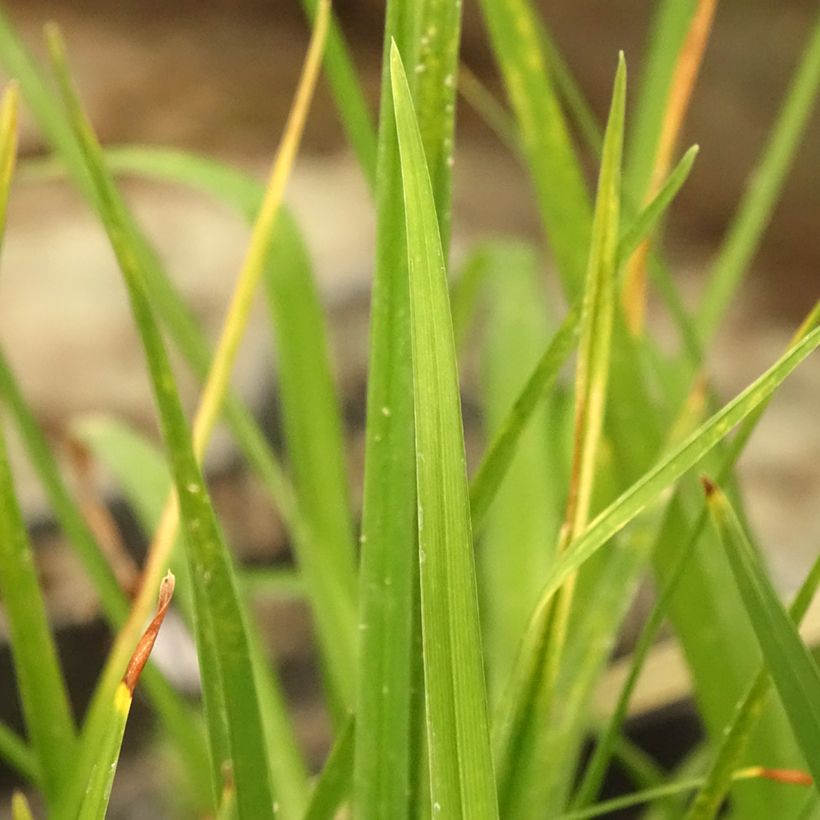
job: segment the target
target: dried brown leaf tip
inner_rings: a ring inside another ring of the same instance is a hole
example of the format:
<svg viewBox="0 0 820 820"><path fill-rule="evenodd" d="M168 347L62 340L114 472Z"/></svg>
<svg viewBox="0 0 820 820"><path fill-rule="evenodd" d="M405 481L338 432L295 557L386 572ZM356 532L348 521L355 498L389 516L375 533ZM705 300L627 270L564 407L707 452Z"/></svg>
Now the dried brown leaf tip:
<svg viewBox="0 0 820 820"><path fill-rule="evenodd" d="M814 783L812 777L807 773L801 770L787 769L769 768L762 766L752 766L737 773L738 779L762 778L783 784L803 786L810 786Z"/></svg>
<svg viewBox="0 0 820 820"><path fill-rule="evenodd" d="M700 480L705 492L707 499L711 498L717 490L717 486L709 477L705 475L701 475Z"/></svg>
<svg viewBox="0 0 820 820"><path fill-rule="evenodd" d="M172 572L168 571L160 585L156 614L144 632L133 653L122 681L132 694L133 693L142 671L151 653L159 631L171 602L175 585L175 577Z"/></svg>

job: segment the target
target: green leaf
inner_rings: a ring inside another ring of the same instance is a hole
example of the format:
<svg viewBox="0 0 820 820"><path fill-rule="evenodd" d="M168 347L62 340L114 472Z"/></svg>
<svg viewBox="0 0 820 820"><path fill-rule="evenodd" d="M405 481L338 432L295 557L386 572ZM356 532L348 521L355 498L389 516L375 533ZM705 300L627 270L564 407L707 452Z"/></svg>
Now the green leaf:
<svg viewBox="0 0 820 820"><path fill-rule="evenodd" d="M470 521L469 502L454 340L449 308L447 281L431 185L411 97L398 50L394 45L391 52L391 77L403 181L410 291L418 505L418 531L426 707L427 711L431 807L434 816L476 819L498 817L490 748Z"/></svg>
<svg viewBox="0 0 820 820"><path fill-rule="evenodd" d="M47 802L53 806L70 765L76 744L75 728L53 637L50 631L42 592L39 585L31 548L22 515L14 494L14 486L4 438L0 430L0 591L8 624L12 657L22 709L31 743L42 774L42 786Z"/></svg>
<svg viewBox="0 0 820 820"><path fill-rule="evenodd" d="M697 314L697 329L702 343L707 343L715 333L726 310L732 302L734 294L748 265L759 245L806 127L820 88L820 15L812 27L808 41L792 79L770 136L756 167L750 175L751 184L747 188L709 272L708 283Z"/></svg>
<svg viewBox="0 0 820 820"><path fill-rule="evenodd" d="M668 100L668 94L683 43L699 0L663 0L657 4L651 27L638 90L636 109L632 122L625 171L624 188L632 201L642 202L649 183Z"/></svg>
<svg viewBox="0 0 820 820"><path fill-rule="evenodd" d="M303 573L313 592L311 598L329 683L329 698L336 721L341 722L354 701L356 673L356 582L355 547L346 472L345 447L339 403L331 373L324 317L307 252L294 225L277 231L265 272L266 295L275 339L277 370L283 416L283 429L290 468L300 510L311 532L311 544L298 550ZM280 225L289 219L286 215L280 215Z"/></svg>
<svg viewBox="0 0 820 820"><path fill-rule="evenodd" d="M481 8L491 37L494 53L502 74L508 95L517 119L523 148L534 184L543 225L555 257L565 293L573 303L582 291L591 229L591 211L589 197L567 124L556 95L535 12L529 0L481 0Z"/></svg>
<svg viewBox="0 0 820 820"><path fill-rule="evenodd" d="M295 495L249 414L237 403L228 401L225 408L238 442L276 500L291 531L317 625L321 647L333 687L331 699L337 710L350 704L355 664L353 551L338 409L327 360L326 332L304 244L292 215L283 207L275 225L265 273L269 302L275 321L287 434L300 491ZM252 178L218 162L186 152L137 146L106 150L106 164L113 171L188 185L235 207L249 220L256 219L264 194L264 186Z"/></svg>
<svg viewBox="0 0 820 820"><path fill-rule="evenodd" d="M128 613L128 602L95 538L69 492L46 440L25 400L4 356L0 350L0 395L14 421L26 451L57 520L78 555L96 590L106 616L115 628L124 622ZM171 687L154 666L149 665L143 675L143 689L160 716L177 746L189 780L200 800L211 791L206 777L203 782L204 763L208 761L204 737L193 711Z"/></svg>
<svg viewBox="0 0 820 820"><path fill-rule="evenodd" d="M514 445L515 451L487 519L478 553L480 601L491 704L497 700L515 655L516 647L551 563L560 523L559 516L565 490L554 470L549 469L550 435L556 424L547 401L539 405ZM517 398L548 335L546 299L539 280L541 273L531 248L514 243L497 243L484 249L487 257L486 297L488 324L483 352L483 415L489 432L497 434L501 424L510 422L512 400ZM473 528L477 529L473 502Z"/></svg>
<svg viewBox="0 0 820 820"><path fill-rule="evenodd" d="M555 593L570 575L578 569L618 532L642 511L658 500L664 490L690 469L741 421L770 396L795 367L820 344L820 327L791 349L760 377L707 421L592 520L582 533L576 537L551 571L530 621L511 681L511 712L527 698L537 674L545 640L544 617Z"/></svg>
<svg viewBox="0 0 820 820"><path fill-rule="evenodd" d="M38 761L33 751L23 738L19 737L14 731L3 723L0 723L0 758L13 768L29 782L41 788L41 778Z"/></svg>
<svg viewBox="0 0 820 820"><path fill-rule="evenodd" d="M376 203L377 221L374 276L371 296L370 341L359 586L359 671L356 704L354 767L354 814L363 820L377 820L387 817L403 820L419 797L413 776L419 763L412 755L414 739L420 734L420 697L412 692L417 687L420 665L418 610L418 568L416 542L416 500L413 425L412 371L410 359L409 298L400 166L389 71L391 42L394 38L409 65L415 65L420 16L425 4L402 0L391 0L387 3L381 89Z"/></svg>
<svg viewBox="0 0 820 820"><path fill-rule="evenodd" d="M452 168L454 164L454 137L456 94L461 17L461 3L456 0L425 0L419 21L419 43L414 70L416 74L414 92L417 119L432 187L444 258L448 258L451 230Z"/></svg>
<svg viewBox="0 0 820 820"><path fill-rule="evenodd" d="M558 547L559 556L565 551L572 538L583 530L589 517L600 455L599 451L606 405L615 299L616 255L619 230L621 164L626 96L626 66L621 53L613 87L612 100L604 142L581 315L578 362L576 370L572 468L564 521ZM553 756L550 748L552 740L548 727L556 695L556 684L564 652L577 577L569 575L545 618L543 628L549 633L536 675L526 696L518 700L504 700L495 738L499 764L499 798L503 816L540 817L549 803L550 779L545 773Z"/></svg>
<svg viewBox="0 0 820 820"><path fill-rule="evenodd" d="M212 776L218 785L224 765L229 765L236 785L239 817L272 817L272 802L266 767L259 764L266 759L264 742L244 620L230 558L221 535L193 449L192 437L184 416L165 348L147 297L144 272L131 241L128 222L115 187L105 167L101 149L83 113L68 76L61 42L52 28L49 40L50 51L62 94L90 176L100 202L104 223L125 279L136 324L142 338L162 424L170 455L190 567L194 579L197 643L199 649L211 641L218 666L201 665L206 716L212 745ZM202 661L211 661L210 651L200 655Z"/></svg>
<svg viewBox="0 0 820 820"><path fill-rule="evenodd" d="M52 805L63 781L76 744L75 727L53 637L50 631L44 602L23 517L15 495L13 479L6 449L5 436L0 425L0 592L7 620L13 661L23 713L33 749L42 777L42 785L47 801ZM16 86L12 85L5 93L0 108L0 232L4 230L6 209L16 153L18 96Z"/></svg>
<svg viewBox="0 0 820 820"><path fill-rule="evenodd" d="M625 263L638 246L652 231L687 179L699 150L699 146L695 145L690 147L669 175L657 193L632 222L627 230L622 233L618 246L618 256L619 264Z"/></svg>
<svg viewBox="0 0 820 820"><path fill-rule="evenodd" d="M782 605L759 557L753 549L726 495L708 479L703 479L709 509L729 558L733 573L768 668L814 781L815 787L820 792L820 670L802 640L794 622Z"/></svg>
<svg viewBox="0 0 820 820"><path fill-rule="evenodd" d="M820 327L785 354L762 375L706 422L591 521L582 534L575 538L564 558L560 560L542 593L541 605L545 604L553 592L558 588L568 575L580 566L611 537L643 510L658 499L663 490L678 479L704 456L741 421L770 396L785 379L820 343Z"/></svg>
<svg viewBox="0 0 820 820"><path fill-rule="evenodd" d="M350 144L357 158L371 190L375 189L376 183L377 148L376 134L361 85L358 79L355 67L343 34L334 15L331 19L324 56L325 71L341 121ZM308 12L313 21L320 0L302 0L302 4Z"/></svg>
<svg viewBox="0 0 820 820"><path fill-rule="evenodd" d="M608 800L582 809L574 810L559 816L559 820L582 820L607 815L620 810L693 791L701 786L704 778L693 778L693 779L669 782L662 785ZM743 779L752 776L745 772L739 772L736 779Z"/></svg>
<svg viewBox="0 0 820 820"><path fill-rule="evenodd" d="M350 795L353 777L354 717L350 715L339 733L314 787L308 807L302 820L334 820L343 804Z"/></svg>
<svg viewBox="0 0 820 820"><path fill-rule="evenodd" d="M580 308L576 308L569 312L542 355L505 419L499 426L479 465L471 484L471 505L473 526L477 531L481 526L484 518L513 459L521 438L539 404L552 389L561 370L575 346L579 333Z"/></svg>
<svg viewBox="0 0 820 820"><path fill-rule="evenodd" d="M104 820L120 754L123 737L133 698L133 693L144 666L147 661L171 601L175 583L173 574L168 573L161 584L157 611L136 648L124 678L117 689L111 706L107 728L101 739L77 820Z"/></svg>
<svg viewBox="0 0 820 820"><path fill-rule="evenodd" d="M58 152L75 184L99 214L102 208L97 190L91 183L79 143L65 115L59 100L51 91L30 55L0 9L0 59L10 72L18 77L28 105L35 116L43 134ZM170 334L197 375L204 380L210 365L210 354L205 338L171 284L158 259L121 202L134 250L147 280L152 302L160 313ZM224 401L225 415L240 447L275 499L284 518L294 534L294 545L307 542L296 502L280 467L251 413L229 392ZM206 771L196 750L199 743L198 734L178 708L179 700L150 667L146 673L146 687L161 714L174 708L178 719L166 719L174 735L186 745L185 758L194 777ZM124 639L115 646L121 651L111 653L89 713L102 721L133 644L131 636L118 635ZM84 531L75 513L69 516L71 506L59 492L59 481L53 478L57 473L47 470L41 471L52 496L62 503L54 508L62 518L73 526L72 542L84 545L81 554L88 567L94 539L86 532L87 537L76 539L75 534ZM113 588L109 585L102 598L108 614L112 617ZM238 174L227 174L243 192L247 192L247 178ZM41 447L36 451L39 462L46 463L45 449ZM95 570L101 578L105 570L97 561ZM183 170L195 173L201 163L193 162L194 170L186 166ZM77 783L85 784L81 774ZM112 621L117 625L123 624L120 619ZM136 621L134 630L142 626ZM217 182L224 182L224 173Z"/></svg>
<svg viewBox="0 0 820 820"><path fill-rule="evenodd" d="M72 434L79 438L112 473L129 502L134 508L145 531L154 531L161 516L172 480L167 464L161 452L150 442L117 419L98 415L90 415L74 420L71 426ZM276 676L269 671L266 655L253 622L248 624L251 654L267 747L271 779L281 811L285 817L297 816L302 812L307 801L308 789L306 770L296 743L284 698ZM176 599L190 622L193 609L192 586L184 555L174 553L171 558L172 568L181 581L177 586ZM246 575L242 574L243 586L247 591Z"/></svg>
<svg viewBox="0 0 820 820"><path fill-rule="evenodd" d="M732 775L748 743L749 737L757 724L766 704L771 685L771 680L766 665L763 664L740 702L724 733L723 739L705 779L685 820L707 820L716 816L732 782ZM800 588L789 610L789 615L797 627L801 623L820 585L820 559L818 557Z"/></svg>

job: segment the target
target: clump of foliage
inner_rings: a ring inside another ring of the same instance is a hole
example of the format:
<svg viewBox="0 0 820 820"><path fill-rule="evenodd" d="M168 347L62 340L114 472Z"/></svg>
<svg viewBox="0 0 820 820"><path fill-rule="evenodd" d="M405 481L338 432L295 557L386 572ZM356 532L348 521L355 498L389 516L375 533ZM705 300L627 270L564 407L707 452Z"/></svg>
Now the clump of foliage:
<svg viewBox="0 0 820 820"><path fill-rule="evenodd" d="M41 795L51 818L104 817L136 679L181 767L187 811L226 818L415 818L582 818L645 803L650 817L713 818L727 800L738 818L814 817L818 810L820 780L820 675L796 630L820 579L815 565L788 613L775 595L743 512L732 469L776 388L820 343L816 304L779 361L722 407L703 378L710 344L765 228L820 84L820 19L813 30L758 166L710 271L698 310L687 312L663 258L658 227L695 161L696 148L674 163L680 131L709 32L714 2L659 1L630 126L626 123L627 62L618 58L608 118L602 130L529 0L481 0L481 8L511 108L500 105L459 66L460 0L388 0L378 128L372 125L346 45L325 2L305 2L315 27L304 72L267 186L211 160L170 150L100 147L72 83L58 30L47 29L53 86L0 15L0 61L17 82L6 90L0 121L0 198L4 217L15 160L18 95L33 113L61 168L97 213L119 261L144 349L166 445L161 454L117 420L95 418L76 425L75 434L111 471L154 539L131 601L64 478L6 360L0 356L0 400L5 418L18 429L60 524L83 562L116 637L85 717L78 724L71 710L0 436L0 584L28 737L0 725L0 753ZM322 58L350 142L373 193L378 220L373 284L363 511L357 548L343 455L342 423L328 359L325 323L300 229L281 202ZM122 172L194 187L236 207L254 228L217 348L212 352L116 187ZM458 277L448 278L455 109L459 86L527 166L554 265L542 265L539 248L511 239L476 247ZM312 616L335 743L319 776L310 778L284 700L249 608L249 587L302 596ZM237 567L216 520L200 464L219 417L281 513L294 547L296 574L260 579ZM622 734L636 679L662 620L669 619L683 649L707 737L682 771L666 775ZM281 464L248 408L228 387L232 366L258 282L263 284L277 346L287 464ZM177 577L175 604L195 635L201 671L202 703L192 707L146 659L171 598L170 565ZM483 342L486 445L478 470L467 476L459 391L458 350L478 314L487 318ZM612 715L595 715L591 700L638 584L650 574L660 589ZM192 423L184 416L167 355L170 343L202 379L202 402ZM680 334L679 351L663 352L645 325L649 289L656 289ZM604 774L616 756L632 775L634 793L597 804ZM568 307L547 303L541 281L556 273ZM595 196L581 170L584 153L599 157ZM15 817L30 816L25 797L15 796ZM591 734L594 753L582 767L580 750ZM143 634L163 577L158 614Z"/></svg>

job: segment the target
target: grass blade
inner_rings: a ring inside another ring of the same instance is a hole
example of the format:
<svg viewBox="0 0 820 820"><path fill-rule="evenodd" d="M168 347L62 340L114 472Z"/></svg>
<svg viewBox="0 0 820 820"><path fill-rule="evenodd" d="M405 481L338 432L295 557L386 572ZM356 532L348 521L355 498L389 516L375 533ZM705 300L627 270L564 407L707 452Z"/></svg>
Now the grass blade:
<svg viewBox="0 0 820 820"><path fill-rule="evenodd" d="M663 0L657 4L648 38L648 42L638 90L636 107L632 121L624 174L624 188L631 200L640 204L649 184L677 62L697 8L699 0Z"/></svg>
<svg viewBox="0 0 820 820"><path fill-rule="evenodd" d="M14 486L3 433L0 428L0 596L3 600L8 624L12 655L23 712L34 752L42 775L42 786L47 802L54 801L61 785L76 743L75 727L53 638L51 634L24 521L14 493ZM18 91L16 85L11 85L5 92L0 109L0 238L3 232L10 185L16 156Z"/></svg>
<svg viewBox="0 0 820 820"><path fill-rule="evenodd" d="M554 555L564 490L559 478L549 466L550 444L549 433L555 427L546 402L540 406L522 434L488 519L478 553L480 601L491 704L496 701L514 658L515 649ZM514 243L497 243L486 249L488 273L485 289L488 315L488 324L484 349L483 413L488 431L497 433L500 425L509 421L512 399L518 395L547 336L546 299L539 280L541 273L531 248Z"/></svg>
<svg viewBox="0 0 820 820"><path fill-rule="evenodd" d="M575 538L551 572L532 617L520 651L511 683L510 712L514 712L518 703L527 697L537 673L544 642L544 614L551 604L553 596L569 576L594 555L596 551L643 510L658 499L662 492L696 464L737 424L769 397L790 372L820 344L820 327L790 350L759 378L706 422L591 521L584 531Z"/></svg>
<svg viewBox="0 0 820 820"><path fill-rule="evenodd" d="M455 352L444 263L431 186L424 158L424 151L399 53L394 45L391 55L391 76L404 191L410 292L416 434L419 552L431 802L433 815L474 819L498 817L490 747L472 545Z"/></svg>
<svg viewBox="0 0 820 820"><path fill-rule="evenodd" d="M184 524L189 562L194 579L197 643L200 652L205 708L212 745L212 768L215 784L219 784L224 765L228 764L237 787L237 805L240 817L272 817L272 802L266 766L260 769L260 761L265 761L265 749L244 621L229 555L222 539L194 451L192 438L185 420L162 339L153 318L144 285L144 273L131 244L127 220L119 204L119 198L104 164L101 150L83 114L66 72L63 48L55 29L50 29L49 46L60 87L78 140L82 146L87 167L101 203L105 226L128 287L133 312L143 342L165 437L170 451L180 515ZM207 665L215 659L216 667Z"/></svg>
<svg viewBox="0 0 820 820"><path fill-rule="evenodd" d="M4 723L0 723L0 758L15 770L30 783L41 788L41 778L38 761L33 751L26 741Z"/></svg>
<svg viewBox="0 0 820 820"><path fill-rule="evenodd" d="M697 77L711 30L717 0L697 0L685 37L676 58L667 96L664 102L649 178L645 189L631 191L640 201L654 197L660 189L663 179L667 176L679 135ZM647 259L649 252L649 243L647 239L627 263L622 298L626 323L633 336L642 333L644 327L647 295Z"/></svg>
<svg viewBox="0 0 820 820"><path fill-rule="evenodd" d="M410 358L409 299L401 173L389 71L391 42L395 39L408 65L415 65L423 4L402 0L391 0L387 3L380 101L376 253L371 302L364 482L359 581L359 672L356 705L354 765L354 814L363 820L381 820L384 816L404 820L419 797L414 779L416 760L410 757L415 737L421 736L419 697L411 697L420 669L418 610L418 567L416 541L416 497L413 434L412 372Z"/></svg>
<svg viewBox="0 0 820 820"><path fill-rule="evenodd" d="M572 303L580 296L583 286L591 226L591 211L588 193L564 116L554 90L534 10L527 0L482 0L481 7L491 38L493 47L520 130L521 142L530 170L545 231L555 257L566 295Z"/></svg>
<svg viewBox="0 0 820 820"><path fill-rule="evenodd" d="M11 806L12 816L12 820L35 820L28 802L25 796L22 792L16 791L12 795L12 802Z"/></svg>
<svg viewBox="0 0 820 820"><path fill-rule="evenodd" d="M742 276L759 245L761 237L769 222L776 199L780 192L814 106L820 86L820 15L811 30L807 44L791 81L771 134L756 167L750 175L751 184L747 189L715 260L710 267L707 288L702 297L696 318L696 324L701 343L706 344L712 338L733 298Z"/></svg>
<svg viewBox="0 0 820 820"><path fill-rule="evenodd" d="M348 46L334 16L330 22L324 56L325 71L341 121L350 144L358 160L371 191L376 187L377 146L376 133ZM302 0L302 4L314 22L321 0Z"/></svg>
<svg viewBox="0 0 820 820"><path fill-rule="evenodd" d="M582 820L606 815L627 808L682 794L699 788L704 782L703 777L673 782L602 802L595 805L560 815L559 820ZM765 778L779 782L800 785L807 785L807 778L803 773L789 770L768 770L761 767L752 767L733 772L732 779L738 781Z"/></svg>
<svg viewBox="0 0 820 820"><path fill-rule="evenodd" d="M820 671L801 638L793 621L783 607L759 557L752 548L740 522L725 494L705 477L703 481L710 512L730 560L734 576L759 642L767 666L814 780L815 788L820 790Z"/></svg>
<svg viewBox="0 0 820 820"><path fill-rule="evenodd" d="M451 170L454 164L454 136L456 93L461 17L461 3L453 0L426 0L420 23L420 37L415 71L417 75L414 93L417 119L432 187L441 243L445 260L449 254L451 224L452 175Z"/></svg>
<svg viewBox="0 0 820 820"><path fill-rule="evenodd" d="M699 146L695 145L690 147L653 197L641 211L628 228L620 237L618 248L618 255L619 265L624 264L653 230L687 179L699 150Z"/></svg>
<svg viewBox="0 0 820 820"><path fill-rule="evenodd" d="M71 762L76 744L75 728L54 641L50 631L45 608L22 515L14 495L14 487L4 439L0 431L0 590L8 623L11 651L22 709L31 743L42 775L42 787L47 802L53 806Z"/></svg>
<svg viewBox="0 0 820 820"><path fill-rule="evenodd" d="M571 545L542 592L542 604L557 589L568 575L584 563L596 550L644 509L657 500L664 489L677 480L700 460L741 421L770 396L792 371L820 345L820 327L785 354L762 375L706 422L597 516Z"/></svg>
<svg viewBox="0 0 820 820"><path fill-rule="evenodd" d="M605 413L615 298L616 254L619 231L620 181L626 94L626 66L621 53L615 78L600 171L586 281L581 311L579 351L576 373L572 468L565 515L558 544L558 556L565 552L573 537L583 531L589 516ZM548 765L550 733L545 730L550 718L558 673L562 658L577 577L572 573L565 580L547 617L549 634L543 655L538 662L538 679L520 701L503 701L496 737L499 765L499 799L504 816L539 817L547 806L549 778L544 775Z"/></svg>
<svg viewBox="0 0 820 820"><path fill-rule="evenodd" d="M353 761L354 719L351 715L338 735L333 747L317 780L303 820L335 820L341 807L350 794L353 777Z"/></svg>
<svg viewBox="0 0 820 820"><path fill-rule="evenodd" d="M353 548L338 409L327 360L324 324L304 244L291 213L283 208L277 220L265 273L269 305L275 317L287 436L299 491L294 498L278 470L250 420L241 422L239 442L276 498L291 531L317 626L320 643L331 677L331 700L339 716L351 701L355 664ZM106 150L106 159L109 169L191 186L231 205L252 221L258 214L265 188L252 178L221 163L181 151L136 146ZM336 463L331 470L327 466L333 459Z"/></svg>
<svg viewBox="0 0 820 820"><path fill-rule="evenodd" d="M172 598L175 581L173 574L168 573L161 584L156 614L144 633L134 652L123 680L117 690L107 731L99 747L95 764L92 770L78 820L101 820L105 817L118 762L125 729L136 685L150 654Z"/></svg>
<svg viewBox="0 0 820 820"><path fill-rule="evenodd" d="M103 611L111 624L116 628L124 622L128 614L128 601L87 524L70 494L46 440L25 400L4 356L0 350L0 395L17 427L27 453L61 529L65 532L97 591ZM210 800L210 787L206 777L203 782L207 761L204 738L193 712L151 664L143 672L143 688L177 744L189 783L200 802Z"/></svg>
<svg viewBox="0 0 820 820"><path fill-rule="evenodd" d="M771 686L771 680L766 666L762 665L744 697L739 703L734 716L726 729L722 743L685 820L709 820L716 816L732 783L732 773L745 749L750 735L758 721L767 699ZM820 585L820 559L816 560L789 609L789 616L798 628Z"/></svg>
<svg viewBox="0 0 820 820"><path fill-rule="evenodd" d="M330 5L323 1L319 23L314 32L297 95L271 173L270 179L242 269L216 356L205 386L201 406L194 424L193 443L195 454L201 458L224 398L231 368L247 319L254 287L262 272L285 183L296 152L316 78ZM98 689L94 705L105 702L105 695L140 622L140 616L147 604L147 598L172 547L177 523L177 508L172 499L166 507L160 528L150 551L138 600L126 625L120 632ZM128 216L121 199L101 163L102 154L96 144L83 143L83 148L97 158L98 176L94 178L95 192L94 201L103 202L107 207L99 209L104 220L110 220L110 208L115 205L120 224L115 226L116 240L127 245L130 265L147 280L153 269L145 265L140 242L135 239ZM225 735L220 739L221 724L218 718L218 687L213 685L210 695L212 720L210 725L215 761L231 739ZM203 653L219 654L218 641L210 629L198 626L198 646ZM264 469L266 478L284 493L274 461L255 458L254 465ZM79 109L74 107L76 139L87 138L91 132ZM234 415L234 422L239 423L246 440L257 435L256 430L244 417ZM235 579L231 578L230 584L220 590L230 598L235 592ZM239 642L237 660L244 664L244 642ZM262 689L259 694L271 703L270 693ZM256 709L256 699L247 701L247 709ZM255 742L258 727L253 727L249 737ZM220 780L219 766L215 764L214 778ZM295 541L303 542L303 533L297 533ZM64 78L63 86L67 89L70 83ZM245 683L249 688L253 682L246 678ZM294 506L288 502L288 508L292 513ZM100 715L99 707L91 717ZM197 605L198 612L205 608Z"/></svg>
<svg viewBox="0 0 820 820"><path fill-rule="evenodd" d="M501 424L486 451L471 483L471 505L473 525L476 530L480 528L486 514L513 459L521 437L538 405L552 388L562 368L574 348L578 338L580 310L576 308L569 312L539 360L505 420Z"/></svg>
<svg viewBox="0 0 820 820"><path fill-rule="evenodd" d="M12 177L16 165L18 136L17 129L17 122L19 102L19 88L16 81L8 84L0 104L0 242L5 231L7 207Z"/></svg>
<svg viewBox="0 0 820 820"><path fill-rule="evenodd" d="M280 230L265 272L265 290L274 333L285 439L289 464L300 509L318 548L299 551L301 566L313 589L314 615L326 665L331 711L339 725L354 701L356 669L356 625L355 614L356 582L355 549L346 472L345 451L340 408L331 372L324 319L306 248L295 230Z"/></svg>
<svg viewBox="0 0 820 820"><path fill-rule="evenodd" d="M87 416L72 422L72 433L102 461L118 482L126 498L135 510L146 532L154 531L160 518L172 481L166 462L161 453L146 439L115 419L103 416ZM254 625L250 623L248 627L256 683L262 709L262 722L266 740L271 776L281 813L286 817L300 816L306 803L308 794L306 769L295 739L277 677L269 673L267 658ZM174 552L171 557L172 567L181 580L177 600L186 615L192 614L192 590L182 588L190 575L183 556ZM303 596L300 581L291 571L288 580ZM250 589L246 573L242 573L243 589Z"/></svg>

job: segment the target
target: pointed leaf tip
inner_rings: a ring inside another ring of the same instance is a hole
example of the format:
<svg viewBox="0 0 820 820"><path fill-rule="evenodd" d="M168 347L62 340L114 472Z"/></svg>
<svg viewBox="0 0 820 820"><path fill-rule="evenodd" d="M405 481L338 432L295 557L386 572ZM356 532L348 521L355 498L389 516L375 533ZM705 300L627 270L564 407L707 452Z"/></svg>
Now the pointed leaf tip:
<svg viewBox="0 0 820 820"><path fill-rule="evenodd" d="M123 682L132 695L142 671L152 650L160 628L170 605L174 590L175 580L173 573L169 570L163 579L160 588L156 613L136 647L123 677Z"/></svg>
<svg viewBox="0 0 820 820"><path fill-rule="evenodd" d="M718 489L716 484L706 475L701 475L700 480L704 490L707 500L711 498Z"/></svg>

